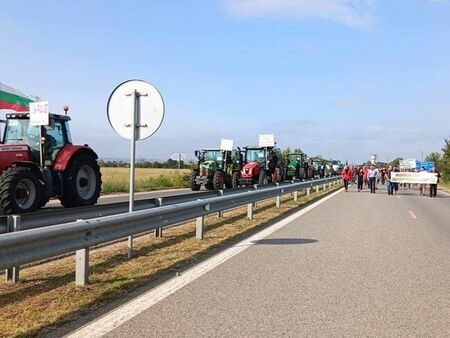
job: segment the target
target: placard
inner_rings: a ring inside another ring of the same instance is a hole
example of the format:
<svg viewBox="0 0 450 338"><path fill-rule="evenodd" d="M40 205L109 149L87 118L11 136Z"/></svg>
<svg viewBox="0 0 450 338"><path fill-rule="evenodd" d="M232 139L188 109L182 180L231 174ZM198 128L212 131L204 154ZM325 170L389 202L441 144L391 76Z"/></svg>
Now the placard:
<svg viewBox="0 0 450 338"><path fill-rule="evenodd" d="M221 139L220 150L228 151L232 151L233 149L233 147L234 141L230 139Z"/></svg>
<svg viewBox="0 0 450 338"><path fill-rule="evenodd" d="M406 159L402 160L399 161L399 165L400 169L416 169L416 159L414 158L410 159Z"/></svg>
<svg viewBox="0 0 450 338"><path fill-rule="evenodd" d="M263 135L259 135L259 146L262 147L273 147L275 146L275 142L274 135L272 134L261 134Z"/></svg>
<svg viewBox="0 0 450 338"><path fill-rule="evenodd" d="M40 102L30 102L29 106L30 118L30 125L33 126L45 126L49 125L49 105L47 101L44 101Z"/></svg>

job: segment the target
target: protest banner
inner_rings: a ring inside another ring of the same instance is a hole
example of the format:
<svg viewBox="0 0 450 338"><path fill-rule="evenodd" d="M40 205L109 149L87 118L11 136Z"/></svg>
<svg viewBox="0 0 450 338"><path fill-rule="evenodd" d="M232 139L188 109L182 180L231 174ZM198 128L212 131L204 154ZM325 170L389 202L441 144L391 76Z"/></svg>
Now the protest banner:
<svg viewBox="0 0 450 338"><path fill-rule="evenodd" d="M392 172L391 175L391 182L396 183L404 183L425 184L436 184L437 182L437 173L419 172Z"/></svg>

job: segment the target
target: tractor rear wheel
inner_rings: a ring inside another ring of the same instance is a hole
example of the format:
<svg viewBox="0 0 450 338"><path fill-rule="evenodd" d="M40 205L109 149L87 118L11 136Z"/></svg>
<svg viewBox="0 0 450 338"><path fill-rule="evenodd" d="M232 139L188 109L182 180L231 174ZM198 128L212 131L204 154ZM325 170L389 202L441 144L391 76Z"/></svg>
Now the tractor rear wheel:
<svg viewBox="0 0 450 338"><path fill-rule="evenodd" d="M215 191L219 190L223 190L225 186L225 174L221 171L216 171L213 178L213 188Z"/></svg>
<svg viewBox="0 0 450 338"><path fill-rule="evenodd" d="M101 176L100 169L95 158L91 155L83 153L74 157L66 170L63 174L63 192L60 198L61 204L65 207L75 207L93 205L96 203L100 195L101 187Z"/></svg>
<svg viewBox="0 0 450 338"><path fill-rule="evenodd" d="M36 176L30 168L17 166L13 166L13 167L6 169L0 177L0 214L8 214L32 212L41 207L42 199L42 189L41 184Z"/></svg>
<svg viewBox="0 0 450 338"><path fill-rule="evenodd" d="M196 182L195 180L198 175L198 170L192 170L191 173L189 182L191 190L194 191L199 191L201 187L201 185L200 184L196 184Z"/></svg>
<svg viewBox="0 0 450 338"><path fill-rule="evenodd" d="M232 185L232 188L238 188L239 186L240 172L238 171L234 171L236 172L233 172L231 181Z"/></svg>

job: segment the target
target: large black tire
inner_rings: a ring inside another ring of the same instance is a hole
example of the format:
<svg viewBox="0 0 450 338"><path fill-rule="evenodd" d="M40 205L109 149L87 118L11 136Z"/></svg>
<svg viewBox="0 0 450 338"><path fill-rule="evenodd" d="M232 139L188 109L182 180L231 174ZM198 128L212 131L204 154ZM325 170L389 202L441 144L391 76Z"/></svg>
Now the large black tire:
<svg viewBox="0 0 450 338"><path fill-rule="evenodd" d="M198 175L198 170L195 170L195 169L191 171L190 179L189 181L190 187L192 191L199 191L201 187L201 185L200 184L196 184L196 182L195 180Z"/></svg>
<svg viewBox="0 0 450 338"><path fill-rule="evenodd" d="M271 180L267 174L265 170L261 170L259 175L258 184L261 185L266 185L266 184L270 183Z"/></svg>
<svg viewBox="0 0 450 338"><path fill-rule="evenodd" d="M239 187L239 180L241 176L239 171L234 171L236 172L233 172L231 181L232 185L232 189L233 187L234 189Z"/></svg>
<svg viewBox="0 0 450 338"><path fill-rule="evenodd" d="M93 156L87 153L76 155L70 162L68 167L63 174L63 191L60 197L61 204L65 207L75 207L93 205L96 203L100 195L101 189L101 172L96 160Z"/></svg>
<svg viewBox="0 0 450 338"><path fill-rule="evenodd" d="M30 168L18 166L14 166L5 170L0 177L0 214L12 214L32 212L41 207L42 199L42 187L38 178Z"/></svg>
<svg viewBox="0 0 450 338"><path fill-rule="evenodd" d="M227 174L223 174L225 175L224 180L225 178L225 187L228 189L232 188L232 176L231 176Z"/></svg>
<svg viewBox="0 0 450 338"><path fill-rule="evenodd" d="M225 176L224 172L220 171L216 171L213 178L213 187L214 191L223 190L225 187Z"/></svg>

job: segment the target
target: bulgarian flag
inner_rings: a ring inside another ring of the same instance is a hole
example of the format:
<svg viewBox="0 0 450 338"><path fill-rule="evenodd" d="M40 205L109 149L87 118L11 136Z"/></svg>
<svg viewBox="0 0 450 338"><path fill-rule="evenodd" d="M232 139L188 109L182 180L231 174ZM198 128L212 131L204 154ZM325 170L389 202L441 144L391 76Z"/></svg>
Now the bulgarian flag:
<svg viewBox="0 0 450 338"><path fill-rule="evenodd" d="M18 112L29 111L29 104L34 101L29 98L24 94L19 91L0 82L0 109L6 109L13 110Z"/></svg>

